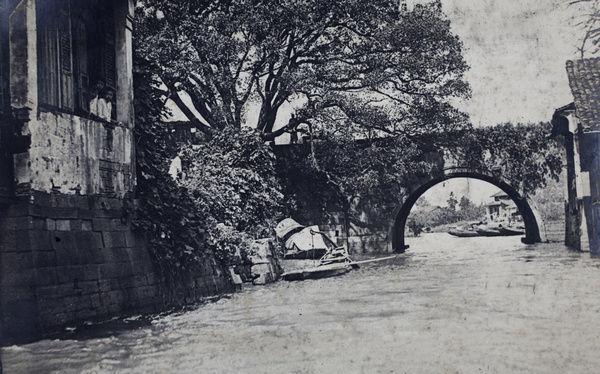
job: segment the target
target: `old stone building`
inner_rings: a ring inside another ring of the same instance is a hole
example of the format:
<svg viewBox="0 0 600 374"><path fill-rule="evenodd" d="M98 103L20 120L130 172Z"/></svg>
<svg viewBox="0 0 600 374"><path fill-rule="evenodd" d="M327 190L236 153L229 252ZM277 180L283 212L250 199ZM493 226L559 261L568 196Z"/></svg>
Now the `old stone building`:
<svg viewBox="0 0 600 374"><path fill-rule="evenodd" d="M600 58L594 58L567 62L566 68L572 93L574 98L574 102L556 110L553 117L553 133L562 137L565 145L567 162L566 199L565 211L566 215L566 234L565 243L575 249L600 254Z"/></svg>
<svg viewBox="0 0 600 374"><path fill-rule="evenodd" d="M133 312L162 310L167 303L159 277L143 239L131 230L131 206L135 192L135 168L132 60L132 29L134 0L2 0L0 15L0 344L30 341L69 325L87 321L96 322ZM191 282L185 299L221 292L231 286L213 259Z"/></svg>

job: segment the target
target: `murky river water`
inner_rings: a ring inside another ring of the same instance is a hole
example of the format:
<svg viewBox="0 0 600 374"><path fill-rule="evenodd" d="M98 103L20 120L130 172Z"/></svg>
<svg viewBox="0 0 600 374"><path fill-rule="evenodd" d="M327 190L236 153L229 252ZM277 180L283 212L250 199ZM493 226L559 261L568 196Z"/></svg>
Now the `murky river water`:
<svg viewBox="0 0 600 374"><path fill-rule="evenodd" d="M285 282L249 289L191 311L156 319L150 324L104 337L73 340L46 340L27 345L2 348L3 373L489 373L597 373L600 369L600 259L570 251L558 244L523 245L518 238L455 238L445 234L427 234L419 238L408 238L409 251L392 260L362 265L360 269L335 278L297 282Z"/></svg>

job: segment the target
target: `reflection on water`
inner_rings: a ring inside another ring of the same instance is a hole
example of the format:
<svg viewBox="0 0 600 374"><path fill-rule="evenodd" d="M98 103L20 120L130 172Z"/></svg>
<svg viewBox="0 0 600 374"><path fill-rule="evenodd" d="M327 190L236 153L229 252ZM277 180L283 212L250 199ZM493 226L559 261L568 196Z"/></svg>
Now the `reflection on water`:
<svg viewBox="0 0 600 374"><path fill-rule="evenodd" d="M573 252L558 244L523 245L518 237L496 238L457 238L444 234L426 234L418 238L408 238L409 251L392 260L366 264L359 269L335 278L297 282L281 282L240 292L192 311L156 319L150 324L109 336L75 340L47 340L27 345L3 348L2 356L5 373L377 373L476 373L573 373L596 372L599 364L600 324L596 323L600 310L600 302L595 285L598 281L599 260L587 254Z"/></svg>

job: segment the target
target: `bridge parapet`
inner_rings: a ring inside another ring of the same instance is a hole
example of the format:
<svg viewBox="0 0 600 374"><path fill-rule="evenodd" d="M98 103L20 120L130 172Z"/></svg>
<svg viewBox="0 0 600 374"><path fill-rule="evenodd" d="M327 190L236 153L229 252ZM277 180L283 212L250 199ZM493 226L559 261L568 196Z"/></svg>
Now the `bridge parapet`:
<svg viewBox="0 0 600 374"><path fill-rule="evenodd" d="M469 173L483 175L493 178L501 179L501 176L498 170L494 171L486 169L480 168L475 168L463 166L451 166L444 168L444 174L446 175L460 173Z"/></svg>

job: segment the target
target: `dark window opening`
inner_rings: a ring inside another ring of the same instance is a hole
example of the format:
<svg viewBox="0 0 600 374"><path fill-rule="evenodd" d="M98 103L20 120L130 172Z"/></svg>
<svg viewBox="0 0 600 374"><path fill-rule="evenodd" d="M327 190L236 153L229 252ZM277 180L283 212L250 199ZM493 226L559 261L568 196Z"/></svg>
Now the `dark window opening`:
<svg viewBox="0 0 600 374"><path fill-rule="evenodd" d="M100 180L100 188L102 193L106 194L110 194L114 192L114 176L117 171L117 164L113 162L106 160L100 160L99 168Z"/></svg>
<svg viewBox="0 0 600 374"><path fill-rule="evenodd" d="M116 88L116 65L114 7L112 1L98 0L85 1L67 0L38 2L38 48L39 98L41 107L48 106L89 118L102 118L115 121L116 103L114 99ZM107 117L99 115L96 106L100 98L110 103Z"/></svg>
<svg viewBox="0 0 600 374"><path fill-rule="evenodd" d="M113 150L113 129L109 127L105 127L105 135L103 138L103 148L108 152L112 152Z"/></svg>

